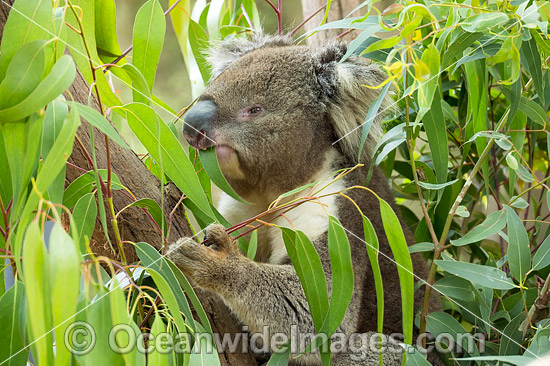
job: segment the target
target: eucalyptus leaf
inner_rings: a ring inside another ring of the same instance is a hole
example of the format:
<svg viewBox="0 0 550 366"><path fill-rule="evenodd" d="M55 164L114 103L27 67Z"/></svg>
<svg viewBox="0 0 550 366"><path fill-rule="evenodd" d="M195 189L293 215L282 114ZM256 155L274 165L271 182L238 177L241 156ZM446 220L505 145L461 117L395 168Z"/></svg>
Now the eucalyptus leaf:
<svg viewBox="0 0 550 366"><path fill-rule="evenodd" d="M480 224L463 236L462 238L450 241L452 245L457 246L461 246L469 244L483 240L491 236L496 234L503 229L506 224L506 211L496 211L487 216L487 218Z"/></svg>
<svg viewBox="0 0 550 366"><path fill-rule="evenodd" d="M504 272L497 268L472 263L451 261L449 260L436 260L435 263L444 270L452 274L454 274L471 282L478 285L484 286L488 288L506 290L516 287L510 278L508 278Z"/></svg>

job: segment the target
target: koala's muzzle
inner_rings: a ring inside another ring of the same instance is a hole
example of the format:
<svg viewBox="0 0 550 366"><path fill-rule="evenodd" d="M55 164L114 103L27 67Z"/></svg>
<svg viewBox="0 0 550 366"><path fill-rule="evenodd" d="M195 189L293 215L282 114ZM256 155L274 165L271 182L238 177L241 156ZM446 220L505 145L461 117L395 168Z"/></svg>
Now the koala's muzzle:
<svg viewBox="0 0 550 366"><path fill-rule="evenodd" d="M215 143L210 136L212 125L218 111L218 106L212 100L200 100L186 112L184 119L184 125L183 130L184 136L193 147L200 149L205 149L214 145Z"/></svg>

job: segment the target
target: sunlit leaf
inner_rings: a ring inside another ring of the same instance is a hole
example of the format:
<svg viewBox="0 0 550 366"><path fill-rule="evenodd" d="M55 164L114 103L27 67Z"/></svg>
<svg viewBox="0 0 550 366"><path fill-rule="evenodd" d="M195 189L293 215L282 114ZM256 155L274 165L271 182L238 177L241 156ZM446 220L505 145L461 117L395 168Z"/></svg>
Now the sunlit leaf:
<svg viewBox="0 0 550 366"><path fill-rule="evenodd" d="M1 43L0 52L0 80L4 79L8 65L20 47L35 40L46 40L52 38L52 23L51 19L52 13L52 2L49 0L38 0L36 1L18 1L14 3L4 27L2 36L3 40L9 40L9 42L5 41Z"/></svg>
<svg viewBox="0 0 550 366"><path fill-rule="evenodd" d="M97 205L94 193L87 193L78 200L73 211L73 221L78 233L77 243L80 247L80 252L85 252L85 237L91 240L94 229L97 216Z"/></svg>
<svg viewBox="0 0 550 366"><path fill-rule="evenodd" d="M214 221L215 216L210 207L210 204L201 186L194 169L188 157L177 139L170 130L168 126L162 122L151 108L143 104L137 103L132 103L125 106L127 112L128 122L133 131L156 161L163 166L164 171L187 197L197 205L200 210Z"/></svg>
<svg viewBox="0 0 550 366"><path fill-rule="evenodd" d="M133 53L132 64L144 75L150 90L152 90L161 49L163 45L166 27L164 14L160 3L156 0L149 0L139 9L134 23L133 38Z"/></svg>
<svg viewBox="0 0 550 366"><path fill-rule="evenodd" d="M51 298L51 305L53 320L53 326L55 329L56 339L63 339L66 330L71 324L73 319L75 319L77 299L80 291L80 267L81 255L77 246L63 228L60 223L56 223L51 232L49 240L49 279L51 292L47 298ZM70 364L71 354L65 346L56 347L56 361L59 365Z"/></svg>
<svg viewBox="0 0 550 366"><path fill-rule="evenodd" d="M509 18L505 13L497 12L492 12L488 13L482 13L469 17L461 22L461 26L465 31L473 33L474 32L481 32L504 24L508 22Z"/></svg>
<svg viewBox="0 0 550 366"><path fill-rule="evenodd" d="M125 142L108 120L97 111L91 107L75 102L68 103L72 108L76 108L81 116L89 122L93 126L97 128L107 136L121 146L125 148L129 148Z"/></svg>
<svg viewBox="0 0 550 366"><path fill-rule="evenodd" d="M52 316L50 300L50 288L48 274L48 255L39 225L38 220L33 220L27 228L25 239L23 246L23 264L24 276L23 280L26 294L28 314L28 323L31 339L36 340L33 347L37 352L33 354L35 360L41 364L52 364L53 358L52 345L52 339L50 331L52 324L51 316Z"/></svg>
<svg viewBox="0 0 550 366"><path fill-rule="evenodd" d="M64 55L56 63L47 77L43 79L40 83L26 98L14 105L6 108L0 109L0 121L3 122L17 121L37 111L42 108L68 88L72 83L76 74L74 62L70 56Z"/></svg>

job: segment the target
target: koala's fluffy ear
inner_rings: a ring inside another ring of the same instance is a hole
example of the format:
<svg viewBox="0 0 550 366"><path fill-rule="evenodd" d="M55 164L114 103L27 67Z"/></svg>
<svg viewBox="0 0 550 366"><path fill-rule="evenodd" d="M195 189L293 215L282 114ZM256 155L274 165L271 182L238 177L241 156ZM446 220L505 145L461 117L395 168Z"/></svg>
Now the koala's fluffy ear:
<svg viewBox="0 0 550 366"><path fill-rule="evenodd" d="M228 37L222 41L213 44L207 52L207 59L212 68L212 79L215 78L241 56L258 49L266 47L283 47L293 45L292 40L289 36L283 35L265 36L260 31L252 35L252 39L242 38Z"/></svg>
<svg viewBox="0 0 550 366"><path fill-rule="evenodd" d="M340 62L347 51L345 44L333 43L319 49L314 54L314 66L318 81L326 98L327 110L339 144L344 154L354 162L358 162L358 153L361 141L362 129L361 125L365 122L365 118L372 103L378 96L381 88L375 89L366 86L379 86L387 77L375 64L368 64L364 58L353 56L347 58L344 62ZM387 96L379 108L379 113L371 128L361 156L360 162L364 163L370 161L375 146L382 133L381 122L383 111L387 112L391 105L391 99Z"/></svg>

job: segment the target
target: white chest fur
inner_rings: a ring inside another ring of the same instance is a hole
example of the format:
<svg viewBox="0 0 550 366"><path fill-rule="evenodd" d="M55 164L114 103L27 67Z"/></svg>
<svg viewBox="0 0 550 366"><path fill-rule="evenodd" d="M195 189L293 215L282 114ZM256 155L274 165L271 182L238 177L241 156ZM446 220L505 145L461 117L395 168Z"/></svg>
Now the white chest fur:
<svg viewBox="0 0 550 366"><path fill-rule="evenodd" d="M310 240L314 241L322 236L328 229L328 215L337 216L336 198L338 194L330 194L340 191L345 188L343 179L330 183L333 179L329 163L334 161L334 151L329 151L324 165L311 181L320 183L315 187L307 188L291 197L285 199L285 202L302 197L313 191L318 199L304 203L292 209L285 214L270 222L276 226L269 226L258 229L258 260L274 264L280 264L286 258L287 254L281 232L277 226L303 231ZM222 192L217 208L232 226L262 213L266 208L255 205L247 205L239 202ZM256 225L259 223L251 223Z"/></svg>

